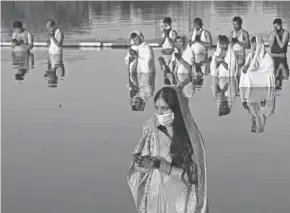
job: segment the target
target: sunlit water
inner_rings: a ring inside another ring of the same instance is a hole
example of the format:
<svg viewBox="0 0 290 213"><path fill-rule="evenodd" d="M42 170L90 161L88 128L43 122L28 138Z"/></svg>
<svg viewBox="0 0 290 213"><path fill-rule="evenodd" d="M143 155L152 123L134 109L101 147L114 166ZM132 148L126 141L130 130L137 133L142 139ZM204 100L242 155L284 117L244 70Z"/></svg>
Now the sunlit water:
<svg viewBox="0 0 290 213"><path fill-rule="evenodd" d="M57 21L59 27L64 31L65 37L65 42L74 41L83 41L110 40L126 42L131 31L136 30L142 30L146 39L155 40L161 37L161 21L167 16L172 17L173 23L173 28L177 30L179 34L183 34L187 35L192 27L194 18L198 17L202 18L205 28L210 30L210 31L215 42L218 34L228 34L232 27L232 20L234 16L239 15L243 18L243 27L251 34L258 34L263 36L267 42L274 18L279 17L283 18L283 24L284 28L289 29L290 15L290 3L286 1L282 2L272 1L235 1L231 2L227 1L189 1L149 2L145 1L133 2L122 2L100 1L85 2L81 1L69 2L62 1L56 2L39 1L21 2L5 2L1 1L1 40L6 41L10 41L12 33L12 24L14 20L20 20L24 22L24 27L30 30L35 37L35 41L44 41L46 19L51 18Z"/></svg>
<svg viewBox="0 0 290 213"><path fill-rule="evenodd" d="M64 50L64 77L58 79L57 87L49 87L49 79L44 77L47 68L48 55L45 49L33 49L34 68L24 75L24 80L15 80L16 69L9 49L1 48L2 118L2 212L7 213L58 213L94 213L135 212L131 196L126 181L126 174L131 157L131 153L140 137L143 122L153 114L152 97L148 102L143 113L131 111L129 92L126 86L128 79L127 68L123 62L127 50L102 50L75 49ZM266 119L264 133L256 134L251 132L252 121L248 111L243 108L240 97L236 97L229 115L219 117L216 100L213 94L211 77L206 76L203 85L190 100L190 108L206 143L206 156L208 164L208 183L210 212L220 213L277 212L289 212L290 206L289 135L290 117L289 108L290 96L289 91L290 83L286 81L276 97L274 113ZM160 20L167 16L173 17L173 26L180 34L187 34L195 17L202 17L206 29L210 29L214 39L219 34L228 34L232 27L231 22L234 15L241 15L244 21L243 27L252 34L257 33L268 39L274 17L281 17L284 22L283 26L288 29L290 5L288 2L122 2L1 2L1 41L10 41L12 21L18 19L24 21L24 26L32 32L36 41L43 41L44 37L46 18L54 18L65 33L65 41L106 40L124 40L132 30L141 29L147 39L154 40L160 36ZM156 60L157 74L155 81L155 92L162 86L163 78ZM160 56L160 50L156 50L156 59Z"/></svg>
<svg viewBox="0 0 290 213"><path fill-rule="evenodd" d="M132 152L141 135L143 122L153 114L152 98L148 101L144 112L133 112L131 108L128 87L128 74L123 60L127 50L105 50L101 51L83 50L64 50L65 77L58 81L58 87L50 88L44 76L47 66L47 53L45 49L34 49L34 68L25 75L22 83L15 80L15 68L13 68L10 50L5 48L1 50L2 106L2 207L3 213L45 213L60 212L64 213L95 212L109 213L118 212L134 212L134 206L126 181L126 175ZM206 156L208 164L208 181L209 199L211 212L224 213L264 212L262 213L287 212L290 208L289 199L290 195L289 146L289 134L290 118L289 107L290 97L289 90L290 86L289 82L284 82L282 90L277 94L274 114L267 118L264 133L256 134L251 132L251 119L247 110L243 108L239 97L235 98L230 115L218 116L217 104L212 89L212 79L206 75L203 85L190 100L190 108L206 143ZM163 80L159 67L156 63L158 73L155 80L156 92L162 85ZM160 53L158 48L155 52L156 60Z"/></svg>

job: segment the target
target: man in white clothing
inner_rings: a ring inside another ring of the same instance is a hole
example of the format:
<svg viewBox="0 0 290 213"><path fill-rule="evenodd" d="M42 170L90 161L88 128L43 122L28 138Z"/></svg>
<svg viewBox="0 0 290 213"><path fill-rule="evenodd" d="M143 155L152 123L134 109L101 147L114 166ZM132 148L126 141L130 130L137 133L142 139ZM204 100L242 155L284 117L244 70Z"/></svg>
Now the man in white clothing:
<svg viewBox="0 0 290 213"><path fill-rule="evenodd" d="M212 48L212 39L211 34L208 30L204 29L203 28L203 23L201 19L197 17L194 21L194 31L190 34L189 39L189 45L193 52L195 57L196 65L201 70L203 74L208 73L209 73L208 53L208 49Z"/></svg>
<svg viewBox="0 0 290 213"><path fill-rule="evenodd" d="M159 45L162 46L162 54L167 66L169 64L171 57L172 54L174 50L174 41L177 35L177 33L176 31L172 29L172 21L170 17L166 17L163 21L164 27L162 33L162 39Z"/></svg>
<svg viewBox="0 0 290 213"><path fill-rule="evenodd" d="M13 31L11 46L13 50L13 52L30 52L30 51L33 47L33 38L32 34L25 29L24 30L22 22L18 21L14 21L13 24Z"/></svg>
<svg viewBox="0 0 290 213"><path fill-rule="evenodd" d="M229 40L234 51L238 60L239 68L241 68L245 63L246 55L245 51L246 49L250 49L251 45L250 44L249 34L246 30L242 28L242 24L243 22L241 17L237 16L233 18L233 26L234 30L230 32L229 39Z"/></svg>
<svg viewBox="0 0 290 213"><path fill-rule="evenodd" d="M63 32L58 28L53 20L48 20L46 24L47 32L47 38L48 36L47 44L49 48L49 54L53 55L57 55L62 54L62 48L64 37Z"/></svg>

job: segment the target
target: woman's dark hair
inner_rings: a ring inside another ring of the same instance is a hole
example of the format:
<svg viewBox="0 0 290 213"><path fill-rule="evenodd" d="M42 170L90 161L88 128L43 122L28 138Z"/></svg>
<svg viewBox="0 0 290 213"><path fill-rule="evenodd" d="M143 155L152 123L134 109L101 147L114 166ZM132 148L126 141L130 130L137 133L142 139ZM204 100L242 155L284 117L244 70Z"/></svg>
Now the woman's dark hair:
<svg viewBox="0 0 290 213"><path fill-rule="evenodd" d="M17 28L22 28L23 26L21 21L14 21L13 23L13 27L14 29Z"/></svg>
<svg viewBox="0 0 290 213"><path fill-rule="evenodd" d="M172 24L172 21L170 17L166 17L165 19L164 17L163 23L166 23L170 25Z"/></svg>
<svg viewBox="0 0 290 213"><path fill-rule="evenodd" d="M241 26L243 22L241 17L237 16L236 15L233 19L233 22L236 22L240 24Z"/></svg>
<svg viewBox="0 0 290 213"><path fill-rule="evenodd" d="M256 36L253 36L250 41L250 43L256 43L257 41L256 40Z"/></svg>
<svg viewBox="0 0 290 213"><path fill-rule="evenodd" d="M154 98L154 102L161 98L168 104L169 108L173 111L174 115L174 121L172 125L173 129L173 134L171 146L170 151L172 158L172 166L178 167L183 169L182 177L182 181L186 184L194 184L195 180L193 179L194 169L195 169L194 162L192 158L193 153L193 149L186 127L182 115L177 94L173 88L168 87L164 87L158 91ZM188 178L188 182L186 181L184 175L187 174Z"/></svg>
<svg viewBox="0 0 290 213"><path fill-rule="evenodd" d="M276 18L273 22L273 24L277 24L282 25L282 19L280 18Z"/></svg>

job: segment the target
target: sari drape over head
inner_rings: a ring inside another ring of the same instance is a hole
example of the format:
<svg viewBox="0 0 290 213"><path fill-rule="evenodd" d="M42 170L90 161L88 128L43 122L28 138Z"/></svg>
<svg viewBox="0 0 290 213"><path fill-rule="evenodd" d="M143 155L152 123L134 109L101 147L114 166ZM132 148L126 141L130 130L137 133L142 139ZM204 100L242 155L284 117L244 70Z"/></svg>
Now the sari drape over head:
<svg viewBox="0 0 290 213"><path fill-rule="evenodd" d="M245 65L241 68L242 71L245 66L249 66L246 73L241 72L240 82L239 87L274 87L275 85L274 65L274 61L271 55L265 50L265 46L264 41L261 36L259 36L255 35L256 39L256 44L257 44L255 52L254 54L252 50L248 55L246 59Z"/></svg>
<svg viewBox="0 0 290 213"><path fill-rule="evenodd" d="M155 169L145 173L140 173L134 169L134 159L131 163L127 178L128 183L135 202L138 213L208 213L207 188L207 175L206 166L204 145L202 137L193 119L188 106L185 101L181 91L175 87L171 87L177 92L182 115L193 149L193 155L192 157L196 167L196 171L194 179L197 179L197 184L195 185L186 186L180 177L181 171L172 171L170 175L166 175ZM149 155L157 157L161 157L171 163L170 145L171 141L168 136L157 128L159 124L155 114L150 120L146 121L143 127L143 134L141 139L134 150L133 154L139 154L142 156Z"/></svg>
<svg viewBox="0 0 290 213"><path fill-rule="evenodd" d="M222 51L218 40L217 44L217 48L215 53L213 54L211 63L210 64L210 74L211 76L228 77L235 77L239 75L239 67L237 58L235 53L231 45L228 45L228 49L225 57L224 60L228 65L228 69L226 69L221 63L217 68L217 58L219 58L221 54Z"/></svg>
<svg viewBox="0 0 290 213"><path fill-rule="evenodd" d="M128 66L129 72L135 72L146 73L155 72L154 53L154 52L151 46L146 43L144 39L144 35L139 31L134 31L141 39L141 43L139 46L133 45L130 48L136 51L138 55L132 62L129 61L130 55L129 51L125 57L125 62ZM130 39L130 43L132 44L133 43L132 39Z"/></svg>

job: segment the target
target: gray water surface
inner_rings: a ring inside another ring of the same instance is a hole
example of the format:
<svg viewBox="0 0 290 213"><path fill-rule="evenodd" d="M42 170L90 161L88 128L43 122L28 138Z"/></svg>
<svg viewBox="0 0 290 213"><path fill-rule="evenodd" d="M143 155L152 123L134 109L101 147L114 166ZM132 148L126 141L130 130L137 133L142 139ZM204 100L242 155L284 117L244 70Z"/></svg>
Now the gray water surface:
<svg viewBox="0 0 290 213"><path fill-rule="evenodd" d="M1 51L2 105L2 212L7 213L21 212L26 213L94 213L135 212L131 196L126 181L126 175L132 152L141 136L143 122L153 114L152 98L148 101L144 112L131 112L129 92L126 86L128 79L127 69L124 63L125 50L105 50L101 51L83 50L64 50L64 59L65 75L56 88L49 88L44 74L47 69L47 53L45 49L34 49L34 69L30 70L21 82L14 80L15 68L13 68L10 50L3 47ZM282 90L277 93L275 111L266 121L264 133L256 134L251 132L251 119L247 111L242 107L240 98L236 97L230 115L218 117L217 106L212 91L212 82L210 77L206 76L203 84L190 101L190 107L194 118L205 140L208 169L208 185L210 212L221 213L230 213L261 212L265 213L286 212L290 209L289 199L290 195L289 142L290 114L288 108L290 100L289 82L284 82ZM162 73L156 63L157 71L155 93L162 85ZM157 59L161 52L156 48L155 53Z"/></svg>
<svg viewBox="0 0 290 213"><path fill-rule="evenodd" d="M214 40L221 34L228 35L232 28L232 20L234 16L238 15L242 17L243 21L243 28L249 31L250 34L258 34L264 37L266 41L269 39L269 34L272 29L272 23L275 18L279 17L283 19L283 25L285 29L289 29L290 15L290 3L286 1L214 1L145 1L140 1L136 2L130 1L121 2L105 1L94 1L90 2L86 1L60 1L56 2L50 1L34 1L22 2L22 1L1 2L1 41L10 41L12 33L12 24L14 20L20 20L24 22L24 26L35 36L35 41L44 41L46 19L51 18L57 21L58 25L64 32L65 38L65 42L72 41L93 41L106 40L123 41L127 42L129 34L134 30L142 30L146 39L155 40L160 38L161 32L161 22L166 16L170 16L173 21L173 27L180 35L187 35L192 28L194 18L199 17L204 21L204 28L209 29Z"/></svg>

